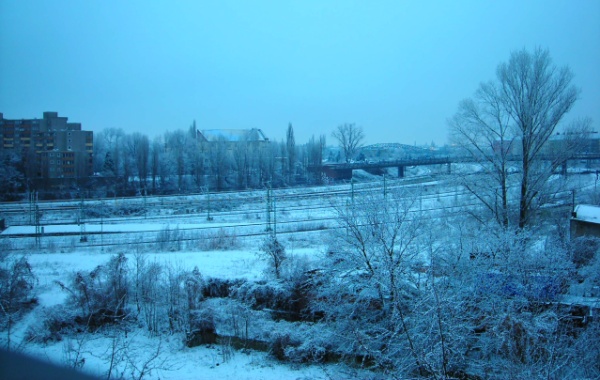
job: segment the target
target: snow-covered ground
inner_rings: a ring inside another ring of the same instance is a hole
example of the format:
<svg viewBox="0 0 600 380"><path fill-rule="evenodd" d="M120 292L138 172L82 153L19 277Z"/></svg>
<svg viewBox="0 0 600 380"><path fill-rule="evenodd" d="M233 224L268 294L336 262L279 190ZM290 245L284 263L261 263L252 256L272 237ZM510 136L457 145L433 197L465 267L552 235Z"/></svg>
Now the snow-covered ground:
<svg viewBox="0 0 600 380"><path fill-rule="evenodd" d="M107 262L113 254L123 252L133 262L135 253L143 252L147 260L189 270L197 266L204 277L257 281L265 277L266 263L257 255L265 227L275 223L288 252L309 262L319 259L326 249L324 229L334 225L335 205L352 202L352 190L350 184L324 188L277 190L276 211L267 217L265 192L232 193L212 196L212 203L221 202L224 206L211 212L212 220L207 222L206 195L121 201L121 203L146 203L144 214L131 216L115 215L98 218L90 218L82 223L90 239L81 242L70 236L44 237L44 241L37 245L34 236L17 236L35 234L40 231L30 225L11 226L0 234L1 246L18 254L25 254L38 280L36 291L39 305L19 322L13 332L13 344L26 353L60 365L70 361L74 352L79 350L85 359L82 370L99 375L106 376L111 347L127 342L130 357L141 364L160 346L160 364L146 378L175 379L329 379L365 377L373 376L339 364L309 365L280 364L265 352L249 350L231 351L220 345L186 348L180 335L152 336L143 329L132 326L127 334L83 334L53 344L22 343L28 328L43 319L47 310L66 301L68 295L57 283L66 283L75 271L89 271ZM421 197L416 206L422 210L445 211L474 202L464 190L441 180L428 177L419 181L406 181L419 190ZM45 234L82 234L82 226L75 223L77 210L58 210L54 215L48 203L42 222ZM213 239L216 235L193 236L193 232L202 233L209 231L228 231L228 236L248 235L227 250L194 248L195 239ZM164 232L166 227L182 231L180 238L190 240L177 251L167 253L158 249L156 235ZM595 175L572 178L573 188L588 190L595 185ZM355 184L354 191L383 191L382 181ZM388 180L388 190L403 185L402 180ZM102 207L107 201L89 201L89 205ZM73 206L77 202L61 202L51 204ZM100 233L112 233L113 238L103 238ZM145 241L138 245L132 238Z"/></svg>
<svg viewBox="0 0 600 380"><path fill-rule="evenodd" d="M192 348L186 348L180 335L153 336L141 329L134 329L127 334L117 333L83 334L76 338L67 338L60 342L44 344L23 344L18 347L24 353L61 365L74 359L74 351L80 351L85 363L81 369L88 373L102 376L106 375L112 347L118 341L121 345L127 341L128 355L138 363L143 363L160 348L160 354L154 369L144 378L178 379L323 379L355 377L361 373L342 365L295 365L281 364L264 352L252 350L232 350L220 345L201 346ZM11 337L15 343L22 341L28 327L41 319L50 307L63 303L68 294L60 288L56 281L66 282L69 275L76 270L88 271L106 262L111 254L94 252L79 251L65 254L33 253L27 257L40 281L36 291L40 305L23 319ZM192 268L196 266L201 269L203 276L221 278L244 278L250 280L258 280L264 276L265 263L251 250L156 253L151 252L145 253L146 259L178 267ZM294 255L311 257L321 254L318 248L305 249L295 249ZM115 368L115 373L126 367L123 362ZM128 258L132 259L133 254L127 254Z"/></svg>

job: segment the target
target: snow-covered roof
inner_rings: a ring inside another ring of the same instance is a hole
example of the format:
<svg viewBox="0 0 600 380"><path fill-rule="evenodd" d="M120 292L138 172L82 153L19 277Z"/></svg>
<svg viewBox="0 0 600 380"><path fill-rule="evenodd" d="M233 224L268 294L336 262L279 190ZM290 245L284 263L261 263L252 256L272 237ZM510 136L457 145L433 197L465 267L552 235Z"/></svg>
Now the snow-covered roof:
<svg viewBox="0 0 600 380"><path fill-rule="evenodd" d="M600 207L591 205L582 205L584 204L576 206L573 214L573 218L579 220L597 224L600 224Z"/></svg>
<svg viewBox="0 0 600 380"><path fill-rule="evenodd" d="M268 141L261 129L252 128L254 129L222 129L202 130L201 133L207 141L213 142L218 141L238 142L243 141Z"/></svg>

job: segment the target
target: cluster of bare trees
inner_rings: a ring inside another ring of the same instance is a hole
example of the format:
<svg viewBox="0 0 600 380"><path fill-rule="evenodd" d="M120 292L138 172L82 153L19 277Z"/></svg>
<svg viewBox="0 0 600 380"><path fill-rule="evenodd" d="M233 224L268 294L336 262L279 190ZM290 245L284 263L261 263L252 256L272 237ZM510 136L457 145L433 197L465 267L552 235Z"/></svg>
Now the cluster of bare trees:
<svg viewBox="0 0 600 380"><path fill-rule="evenodd" d="M107 128L95 137L95 172L99 173L107 186L107 192L117 194L130 193L147 194L196 192L202 190L218 191L222 190L288 186L298 183L317 183L320 179L316 173L309 170L309 166L321 164L325 140L324 136L311 138L307 144L297 146L292 125L288 125L285 142L228 141L223 138L216 141L204 142L197 138L197 130L195 123L187 131L179 130L168 132L151 140L141 133L126 134L122 129Z"/></svg>
<svg viewBox="0 0 600 380"><path fill-rule="evenodd" d="M363 194L337 206L339 228L333 231L325 269L317 279L318 289L311 306L333 330L335 350L391 375L400 377L455 378L592 378L600 376L599 358L600 344L597 334L600 325L597 318L579 319L568 294L575 281L597 281L591 275L600 261L597 239L586 240L584 249L569 241L554 219L534 218L536 208L543 204L542 194L547 194L551 176L577 150L589 129L589 120L576 121L555 139L555 130L577 98L578 90L571 84L572 74L568 68L558 68L552 65L548 52L539 49L531 53L525 50L513 52L508 63L498 66L497 81L482 84L473 98L461 102L458 112L450 122L454 141L473 157L478 167L475 175L460 176L461 184L480 200L486 212L466 208L460 213L422 213L414 202L420 195L411 193ZM582 266L579 257L595 258Z"/></svg>
<svg viewBox="0 0 600 380"><path fill-rule="evenodd" d="M360 195L351 202L341 202L337 207L339 228L333 231L324 269L315 280L316 293L311 305L313 312L324 315L322 321L333 331L331 344L334 350L391 376L437 378L539 378L596 377L600 375L598 364L600 341L595 335L600 327L598 319L579 320L573 313L576 308L563 300L575 276L583 276L600 262L597 251L593 262L576 269L570 243L560 236L552 222L521 229L507 229L492 220L484 223L466 213L421 213L415 201L420 194L405 192L389 192L386 197L381 193Z"/></svg>
<svg viewBox="0 0 600 380"><path fill-rule="evenodd" d="M579 91L572 83L573 74L568 67L554 66L547 50L536 49L533 53L526 50L513 52L508 62L498 66L496 80L482 83L473 97L461 102L457 113L450 121L452 141L481 164L483 176L470 176L463 179L463 185L472 192L493 215L498 222L506 227L515 222L522 228L531 221L531 211L540 205L539 199L551 175L575 153L579 150L590 131L590 119L577 120L567 127L558 135L554 135L558 127L577 99ZM518 206L512 208L510 198L519 197ZM552 156L552 160L542 160L545 155Z"/></svg>

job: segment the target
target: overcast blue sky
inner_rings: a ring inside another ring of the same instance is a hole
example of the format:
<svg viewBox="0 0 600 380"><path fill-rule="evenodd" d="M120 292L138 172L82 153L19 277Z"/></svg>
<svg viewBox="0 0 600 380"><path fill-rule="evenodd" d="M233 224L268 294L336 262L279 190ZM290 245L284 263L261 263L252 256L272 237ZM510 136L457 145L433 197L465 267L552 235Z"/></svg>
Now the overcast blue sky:
<svg viewBox="0 0 600 380"><path fill-rule="evenodd" d="M332 130L341 123L350 122L364 127L367 142L445 143L448 135L447 119L453 115L460 100L473 94L480 82L494 78L497 64L508 60L511 50L548 48L556 65L569 65L575 74L574 82L583 92L567 119L589 115L598 131L600 120L600 0L556 1L224 1L130 1L0 0L0 112L10 119L41 117L42 111L54 111L96 132L111 126L154 136L169 130L186 129L195 119L199 129L234 128L260 128L272 139L283 139L288 122L293 124L297 143L305 143L311 135L326 134L330 143Z"/></svg>

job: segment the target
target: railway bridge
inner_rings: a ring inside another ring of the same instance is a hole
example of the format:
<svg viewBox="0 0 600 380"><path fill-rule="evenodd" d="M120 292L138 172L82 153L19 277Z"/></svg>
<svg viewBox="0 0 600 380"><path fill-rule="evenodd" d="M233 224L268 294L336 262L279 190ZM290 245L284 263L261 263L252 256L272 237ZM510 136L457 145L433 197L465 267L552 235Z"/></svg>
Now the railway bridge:
<svg viewBox="0 0 600 380"><path fill-rule="evenodd" d="M405 175L405 168L415 166L446 165L447 169L447 173L451 173L451 168L452 164L469 162L477 162L472 156L425 156L423 157L408 157L396 160L370 161L315 165L310 166L309 170L323 173L333 179L348 180L352 179L352 171L361 169L368 171L380 170L387 168L397 168L398 177L402 179ZM553 162L560 160L561 173L566 175L569 161L582 160L596 161L600 160L600 153L581 153L565 159L555 155L547 155L539 156L539 159L546 161ZM514 155L507 158L508 161L518 162L523 158L518 155ZM480 160L485 162L485 159Z"/></svg>

